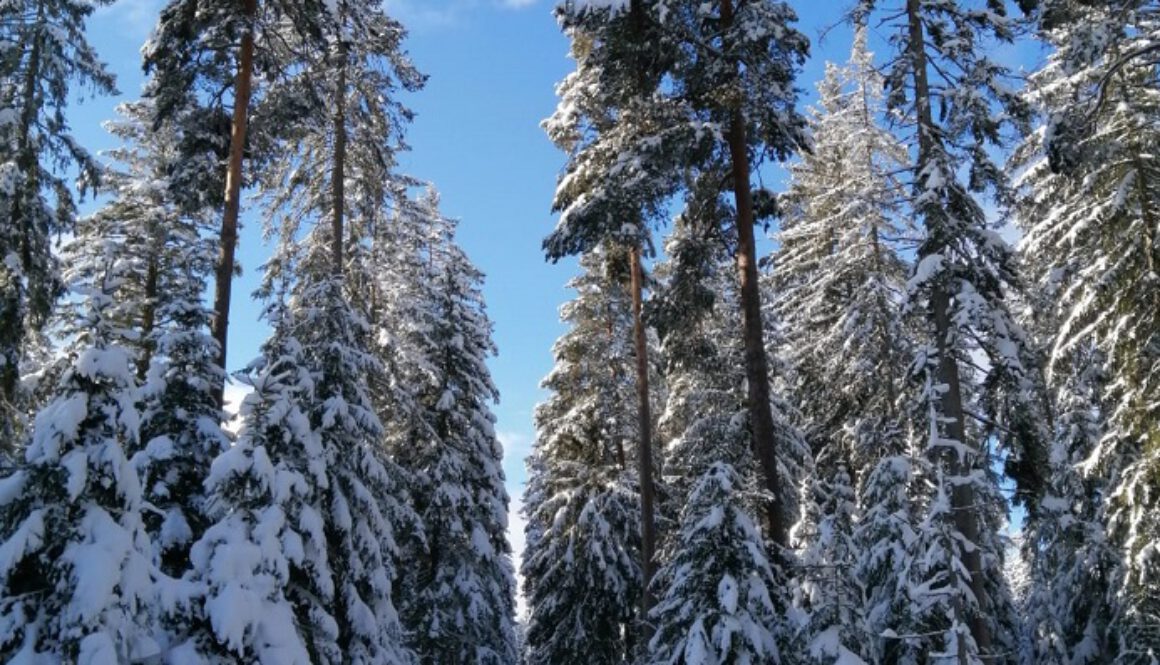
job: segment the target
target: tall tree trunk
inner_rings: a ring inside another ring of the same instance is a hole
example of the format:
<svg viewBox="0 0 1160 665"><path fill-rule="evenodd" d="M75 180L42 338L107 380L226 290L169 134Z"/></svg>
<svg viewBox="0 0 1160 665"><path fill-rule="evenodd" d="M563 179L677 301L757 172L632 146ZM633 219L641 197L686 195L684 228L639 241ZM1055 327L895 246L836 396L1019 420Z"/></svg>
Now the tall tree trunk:
<svg viewBox="0 0 1160 665"><path fill-rule="evenodd" d="M656 533L654 512L655 498L655 487L653 477L653 465L648 350L645 324L643 318L643 271L640 245L635 245L630 250L630 261L636 371L636 382L638 402L638 472L640 485L641 523L642 592L641 607L642 642L646 647L651 638L652 628L647 615L654 604L650 586L655 570Z"/></svg>
<svg viewBox="0 0 1160 665"><path fill-rule="evenodd" d="M347 134L345 109L346 95L347 57L348 47L346 43L340 41L337 50L337 80L335 100L334 131L334 160L331 185L332 207L331 235L332 271L336 277L341 277L344 270L344 214L345 204L344 195Z"/></svg>
<svg viewBox="0 0 1160 665"><path fill-rule="evenodd" d="M641 609L642 649L646 651L654 630L648 616L654 602L651 586L656 564L655 485L653 477L653 462L647 333L643 317L643 268L641 260L641 247L639 242L630 248L630 262L638 411L638 474L640 483L642 584ZM632 0L630 6L633 29L639 44L646 44L644 9L640 0ZM637 76L637 94L642 104L646 98L648 82L645 66L650 54L644 53L642 59L635 63Z"/></svg>
<svg viewBox="0 0 1160 665"><path fill-rule="evenodd" d="M779 546L788 547L788 535L785 523L777 465L777 454L771 403L771 393L765 348L754 234L755 221L749 169L747 128L741 109L735 106L731 111L726 136L730 152L732 180L735 198L738 245L736 259L739 273L748 407L755 454L760 464L771 499L767 509L768 537ZM726 31L732 26L734 12L732 0L722 0L721 7L722 28ZM735 76L739 76L739 64L735 62L730 65Z"/></svg>
<svg viewBox="0 0 1160 665"><path fill-rule="evenodd" d="M936 283L931 294L930 308L935 330L938 359L938 380L945 388L940 399L938 416L945 421L945 436L967 446L960 371L951 343L950 296L944 284ZM921 0L906 0L909 36L908 50L912 63L918 138L918 158L915 172L922 173L932 161L937 133L933 118L924 39L924 30L921 18ZM978 510L973 486L968 483L955 483L951 497L955 527L969 543L960 550L971 590L980 605L985 599L980 549L976 546L979 534ZM981 611L971 613L968 619L971 634L981 654L991 652L992 637L985 617ZM943 454L942 460L952 475L964 477L972 472L977 451L973 455ZM934 237L942 236L942 230L931 227L931 219L926 216L927 230ZM918 258L940 251L939 247L923 246L927 250ZM967 662L965 648L960 644L959 662ZM960 603L960 612L965 614L965 608Z"/></svg>
<svg viewBox="0 0 1160 665"><path fill-rule="evenodd" d="M618 331L616 324L617 314L617 306L610 302L607 308L607 316L605 330L610 350L616 346L618 339L618 334L623 334L623 331ZM615 460L618 467L622 471L627 469L626 453L623 438L617 435L614 441L614 449L610 451L605 451L605 455L611 453L615 455ZM620 386L622 367L620 362L608 362L612 387Z"/></svg>
<svg viewBox="0 0 1160 665"><path fill-rule="evenodd" d="M27 213L20 210L26 192L38 190L38 166L32 143L31 132L37 113L37 85L40 75L44 38L45 6L43 2L37 4L36 30L31 43L21 94L20 134L17 138L17 160L19 171L30 181L21 186L12 200L5 242L12 245L4 248L6 254L18 251L22 267L26 271L32 262L31 249L32 228ZM26 308L30 307L21 278L11 272L11 268L0 267L5 273L7 293L0 294L4 299L0 306L0 379L0 450L11 450L19 419L17 403L20 379L19 365L22 359L25 340ZM7 258L0 254L0 263Z"/></svg>
<svg viewBox="0 0 1160 665"><path fill-rule="evenodd" d="M247 23L240 46L239 57L234 89L234 103L225 195L225 206L220 234L219 256L215 269L214 313L211 332L219 347L219 366L226 372L228 330L232 287L237 241L244 152L246 140L253 71L254 35L254 20L257 9L257 0L240 0ZM224 389L223 385L215 389L215 399L220 409L223 403Z"/></svg>
<svg viewBox="0 0 1160 665"><path fill-rule="evenodd" d="M153 335L156 324L160 252L159 243L150 248L150 254L147 258L147 264L142 313L141 318L141 354L137 362L137 372L138 380L144 382L156 347Z"/></svg>

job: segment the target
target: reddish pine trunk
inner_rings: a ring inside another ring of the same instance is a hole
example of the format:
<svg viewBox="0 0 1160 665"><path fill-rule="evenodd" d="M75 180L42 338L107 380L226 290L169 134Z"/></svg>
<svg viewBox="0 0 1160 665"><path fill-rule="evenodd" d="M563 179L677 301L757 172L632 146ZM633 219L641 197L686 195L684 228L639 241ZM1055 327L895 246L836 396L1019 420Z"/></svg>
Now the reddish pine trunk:
<svg viewBox="0 0 1160 665"><path fill-rule="evenodd" d="M345 43L341 43L338 48L338 81L336 89L334 127L334 161L332 177L332 204L333 208L332 225L332 271L335 276L342 276L344 268L344 188L347 135L345 120L346 65L347 47Z"/></svg>
<svg viewBox="0 0 1160 665"><path fill-rule="evenodd" d="M755 454L761 466L771 501L767 508L768 537L783 548L789 544L781 500L780 482L777 469L777 454L771 403L771 394L765 348L754 234L755 221L747 149L747 127L740 108L734 107L730 114L727 138L731 161L731 172L735 198L738 241L736 260L739 273L748 407ZM733 19L733 4L731 0L722 0L721 17L724 29L728 29ZM733 63L733 72L738 74L738 64Z"/></svg>
<svg viewBox="0 0 1160 665"><path fill-rule="evenodd" d="M237 240L244 151L248 126L248 116L251 94L254 46L253 23L257 8L257 0L241 0L244 14L249 22L241 41L234 93L234 104L225 196L225 206L220 234L219 255L215 271L214 313L211 331L219 346L219 366L226 371L229 316ZM215 398L219 408L223 403L224 385L215 389Z"/></svg>
<svg viewBox="0 0 1160 665"><path fill-rule="evenodd" d="M630 251L630 260L632 300L638 405L638 468L641 504L641 549L643 585L641 607L641 618L643 629L643 644L647 646L653 632L647 616L654 602L650 586L655 570L656 533L654 513L655 489L653 478L653 466L648 354L646 330L643 318L643 272L640 247L635 245Z"/></svg>

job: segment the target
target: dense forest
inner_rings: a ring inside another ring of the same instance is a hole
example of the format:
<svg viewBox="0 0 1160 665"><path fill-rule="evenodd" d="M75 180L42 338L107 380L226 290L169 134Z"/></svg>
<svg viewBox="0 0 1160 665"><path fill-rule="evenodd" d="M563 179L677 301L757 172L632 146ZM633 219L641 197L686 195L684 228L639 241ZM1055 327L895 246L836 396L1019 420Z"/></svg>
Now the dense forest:
<svg viewBox="0 0 1160 665"><path fill-rule="evenodd" d="M848 0L849 55L814 82L800 76L812 48L790 0L560 0L553 10L575 67L557 86L558 108L541 124L563 163L554 200L544 202L543 259L577 261L536 425L522 507L527 547L515 563L508 533L509 503L493 407L499 395L487 364L496 351L481 272L465 253L434 185L400 167L412 114L405 101L428 81L406 50L406 29L384 0L167 0L141 53L147 84L106 126L120 147L95 156L73 135L67 113L78 89L112 96L117 81L85 33L94 11L114 0L3 0L0 20L0 661L24 664L821 665L1160 664L1160 156L1160 2L1134 0ZM223 398L240 222L247 211L261 221L270 249L253 302L270 329L257 357L233 377L248 389L235 414ZM1033 71L1020 70L1003 51L1024 45L1043 53Z"/></svg>

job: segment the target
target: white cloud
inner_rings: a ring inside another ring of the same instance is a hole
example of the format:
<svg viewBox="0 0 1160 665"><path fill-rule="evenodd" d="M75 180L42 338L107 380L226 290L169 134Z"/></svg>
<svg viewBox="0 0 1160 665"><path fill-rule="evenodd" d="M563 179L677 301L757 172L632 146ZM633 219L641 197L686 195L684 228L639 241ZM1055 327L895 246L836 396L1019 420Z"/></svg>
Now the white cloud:
<svg viewBox="0 0 1160 665"><path fill-rule="evenodd" d="M524 459L531 451L532 437L525 433L513 431L498 431L496 435L503 448L504 457L505 463L514 461L522 464Z"/></svg>
<svg viewBox="0 0 1160 665"><path fill-rule="evenodd" d="M96 17L115 24L122 30L121 34L142 40L150 35L159 17L162 6L162 0L120 0L112 4L98 7Z"/></svg>
<svg viewBox="0 0 1160 665"><path fill-rule="evenodd" d="M457 25L471 13L481 8L498 8L516 10L524 9L538 4L539 0L385 0L386 11L412 30L425 30L451 27Z"/></svg>

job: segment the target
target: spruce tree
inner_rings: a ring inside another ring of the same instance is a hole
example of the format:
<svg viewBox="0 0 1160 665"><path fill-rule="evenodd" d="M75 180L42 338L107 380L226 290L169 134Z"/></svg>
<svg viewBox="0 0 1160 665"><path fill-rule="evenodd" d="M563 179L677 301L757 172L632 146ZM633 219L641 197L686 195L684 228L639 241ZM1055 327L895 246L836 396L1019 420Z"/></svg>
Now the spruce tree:
<svg viewBox="0 0 1160 665"><path fill-rule="evenodd" d="M852 538L857 516L854 486L848 463L830 460L824 456L818 460L813 476L808 478L803 488L801 517L790 536L801 549L797 560L799 565L800 602L806 614L804 641L814 662L827 663L839 658L851 660L863 651L865 630L862 602L863 587L853 570L857 550Z"/></svg>
<svg viewBox="0 0 1160 665"><path fill-rule="evenodd" d="M381 446L383 430L369 399L368 377L382 368L367 348L365 318L350 306L339 281L332 277L313 282L311 277L304 279L292 304L306 351L303 358L314 378L314 392L306 407L311 424L319 436L327 469L321 525L326 536L328 563L334 574L333 613L337 631L337 651L333 654L313 653L316 662L342 662L393 663L408 662L412 657L403 645L402 632L392 598L392 584L397 575L395 532L413 527L415 520L404 493L409 485L404 471L385 456Z"/></svg>
<svg viewBox="0 0 1160 665"><path fill-rule="evenodd" d="M657 583L664 590L651 616L658 629L649 646L649 663L776 663L783 662L773 628L778 619L772 594L776 580L763 544L764 538L746 511L743 480L726 464L714 463L694 485L681 515L677 549L658 574Z"/></svg>
<svg viewBox="0 0 1160 665"><path fill-rule="evenodd" d="M208 315L201 300L204 283L212 268L212 245L201 236L206 223L201 214L183 212L173 195L171 176L181 170L177 136L167 129L149 130L150 103L140 102L120 106L121 119L106 126L126 144L111 152L121 168L106 174L113 198L82 225L95 225L103 237L118 238L118 251L124 255L125 271L114 296L122 313L120 324L127 333L121 343L131 353L138 377L143 383L138 399L141 417L139 446L130 452L142 476L145 502L152 508L145 513L145 521L164 573L179 580L189 566L189 546L208 526L203 485L213 459L228 446L212 390L223 379L215 363L214 342L208 335Z"/></svg>
<svg viewBox="0 0 1160 665"><path fill-rule="evenodd" d="M666 507L668 515L679 515L690 490L716 460L727 464L748 484L750 497L757 496L761 470L752 454L745 425L743 351L730 326L737 321L736 309L730 297L735 289L727 248L720 238L706 234L687 209L679 218L665 245L666 261L657 267L656 276L661 281L653 313L660 335L663 379L668 392L658 425L658 432L665 443L663 473L665 483L670 489L673 507ZM671 558L671 545L666 547L666 558ZM749 509L758 511L760 506L754 503Z"/></svg>
<svg viewBox="0 0 1160 665"><path fill-rule="evenodd" d="M563 320L573 326L554 346L555 366L542 385L553 394L536 409L537 438L529 466L530 475L524 501L529 537L521 568L529 611L526 662L537 664L622 663L634 653L632 626L641 584L639 549L639 495L629 461L636 435L629 338L630 316L628 295L623 288L623 261L617 264L617 254L598 249L581 256L582 273L570 283L578 297L560 310Z"/></svg>
<svg viewBox="0 0 1160 665"><path fill-rule="evenodd" d="M11 453L21 420L20 368L28 339L47 324L64 287L51 246L53 235L72 232L77 213L71 181L76 178L82 189L98 184L100 168L94 159L71 135L65 115L66 104L79 86L100 94L115 94L114 79L85 37L85 22L100 3L71 0L24 0L6 4L0 14L0 108L5 109L0 122L0 449Z"/></svg>
<svg viewBox="0 0 1160 665"><path fill-rule="evenodd" d="M274 337L263 354L262 367L285 363L283 370L301 377L275 397L288 402L302 416L285 425L299 428L294 440L268 453L272 461L305 479L293 510L305 511L308 518L290 523L310 530L306 551L289 552L292 579L301 580L286 590L305 655L312 662L406 663L415 659L405 644L393 598L399 549L394 534L415 529L418 521L409 504L410 479L383 449L385 433L370 393L384 370L370 345L370 328L365 314L353 303L347 279L347 248L365 243L366 224L348 222L346 185L377 174L360 172L343 147L351 132L374 128L348 124L365 114L389 113L395 107L386 99L401 31L372 5L338 3L323 25L324 50L306 61L302 79L289 78L274 93L287 94L310 76L327 75L334 84L328 95L333 104L303 102L301 122L286 129L294 140L279 144L281 152L265 183L271 228L280 238L261 292L279 301L284 289L286 304L275 303ZM372 137L366 152L391 157L393 135ZM282 510L285 496L264 496L269 508ZM310 177L293 175L305 164ZM261 536L252 529L240 541ZM410 67L403 57L398 66Z"/></svg>
<svg viewBox="0 0 1160 665"><path fill-rule="evenodd" d="M910 163L905 147L879 123L883 113L882 82L867 46L865 28L858 27L849 63L843 67L829 65L819 86L820 100L810 122L814 140L812 152L790 167L790 188L780 201L782 216L770 285L772 302L784 325L787 361L793 368L792 392L803 417L803 431L813 450L816 470L803 488L804 512L793 537L800 547L805 605L811 616L807 632L811 638L838 635L843 648L870 657L872 652L861 634L862 596L854 561L861 552L852 541L862 507L853 494L881 460L899 451L905 434L905 417L899 399L905 385L909 337L898 300L905 289L908 266L898 253L897 239L910 231L901 216L905 190L896 174ZM865 589L877 597L878 589Z"/></svg>
<svg viewBox="0 0 1160 665"><path fill-rule="evenodd" d="M499 398L485 363L495 350L480 288L482 276L454 241L454 222L439 214L437 196L429 194L428 207L431 260L436 302L425 303L434 313L426 356L432 374L419 396L428 430L435 435L428 444L401 457L414 475L415 508L424 525L425 547L414 555L419 564L404 571L404 593L400 608L410 644L422 663L474 663L480 665L502 665L517 662L513 621L515 585L506 533L508 496L504 487L501 449L494 430L495 418L487 404Z"/></svg>
<svg viewBox="0 0 1160 665"><path fill-rule="evenodd" d="M346 181L357 182L363 177L349 160L344 146L351 129L347 108L363 108L365 113L392 107L385 100L391 81L392 56L397 55L399 30L372 5L336 4L324 58L315 64L334 74L333 105L315 107L312 121L300 124L301 134L275 173L287 174L287 164L315 166L313 179L281 178L285 186L269 199L270 216L281 220L281 245L266 281L290 280L290 333L304 344L303 361L314 382L302 408L318 437L326 464L325 485L320 494L325 559L333 575L333 586L321 598L330 598L334 641L308 645L313 659L322 662L396 663L412 661L413 655L405 646L393 598L398 550L395 533L415 528L417 519L410 508L407 493L412 486L407 473L390 459L383 446L385 432L371 399L371 386L384 369L369 342L370 328L365 315L352 302L347 283L347 247L365 242L363 225L348 225ZM303 224L315 223L303 239L299 239ZM370 95L374 105L364 105L362 95Z"/></svg>
<svg viewBox="0 0 1160 665"><path fill-rule="evenodd" d="M657 426L666 444L663 471L667 492L666 523L676 520L688 498L690 489L715 462L727 463L742 483L739 500L752 518L765 515L770 499L760 464L753 454L747 420L742 340L735 334L741 322L736 304L738 281L729 252L729 238L719 233L720 208L702 208L689 205L681 212L665 245L666 261L656 269L661 282L652 316L661 334L666 407ZM779 456L779 477L785 481L779 503L793 516L798 510L796 487L811 466L804 440L791 422L792 407L778 394L772 402L782 446ZM767 549L777 547L775 557L771 551L771 599L778 621L768 627L782 652L795 652L801 645L796 641L798 613L792 608L791 571L796 562L792 552L767 543ZM775 336L770 338L768 352L773 360L770 384L783 391L784 364L775 356L783 341ZM662 561L672 561L684 546L677 533L670 533L662 546ZM665 586L657 586L657 593L665 592Z"/></svg>
<svg viewBox="0 0 1160 665"><path fill-rule="evenodd" d="M896 174L910 162L903 145L879 124L883 111L882 80L874 68L864 28L858 28L849 65L843 68L830 65L820 86L819 106L810 121L814 142L813 151L790 168L790 187L779 203L783 210L772 274L773 302L789 338L785 355L795 372L793 391L805 418L805 434L817 451L828 446L849 457L856 477L876 461L881 447L901 436L899 397L904 387L909 337L898 300L905 288L908 265L899 254L898 239L912 232L903 219L904 188Z"/></svg>
<svg viewBox="0 0 1160 665"><path fill-rule="evenodd" d="M334 573L327 556L323 495L328 483L326 454L301 405L313 399L313 380L306 368L301 344L288 333L285 308L274 305L267 315L276 332L264 345L249 382L253 390L243 400L239 413L242 423L236 443L215 459L205 483L208 495L208 515L215 521L191 549L193 596L201 615L193 619L187 640L174 644L173 654L190 662L248 660L304 665L338 657L336 623L331 611L335 590Z"/></svg>
<svg viewBox="0 0 1160 665"><path fill-rule="evenodd" d="M1121 566L1103 528L1106 488L1100 476L1084 474L1084 465L1098 445L1103 435L1102 385L1102 355L1090 348L1073 354L1071 366L1063 377L1058 376L1055 436L1052 443L1048 489L1044 497L1041 514L1029 525L1026 547L1030 565L1030 590L1026 605L1030 640L1023 662L1051 664L1109 662L1119 648L1116 596L1113 581Z"/></svg>
<svg viewBox="0 0 1160 665"><path fill-rule="evenodd" d="M852 536L856 559L852 572L864 587L861 603L866 629L862 653L869 662L894 663L913 661L919 649L897 637L908 633L912 623L912 611L906 578L909 561L907 553L908 544L915 541L922 508L913 497L921 491L921 451L916 441L893 440L881 449L877 461L866 473L858 492L859 521Z"/></svg>
<svg viewBox="0 0 1160 665"><path fill-rule="evenodd" d="M120 317L113 296L123 276L124 260L117 250L118 238L87 235L93 226L83 228L64 256L65 276L76 299L63 312L61 331L69 341L49 402L36 414L22 464L1 483L0 506L0 653L6 662L62 662L119 663L157 656L154 580L157 573L144 523L141 484L127 454L138 446L139 415L134 401L136 382L129 351L116 342L126 334L115 323Z"/></svg>
<svg viewBox="0 0 1160 665"><path fill-rule="evenodd" d="M1021 249L1036 287L1055 296L1043 315L1056 324L1043 339L1051 350L1049 368L1057 403L1065 405L1074 400L1074 373L1094 353L1099 359L1093 371L1107 372L1101 387L1099 439L1083 462L1081 487L1098 488L1104 505L1097 516L1086 510L1080 514L1103 525L1111 547L1119 551L1104 578L1108 591L1092 598L1107 598L1117 636L1100 636L1103 648L1125 662L1144 662L1160 653L1159 588L1149 569L1155 567L1160 526L1155 479L1160 468L1160 432L1155 394L1160 390L1160 302L1156 285L1160 259L1157 163L1150 148L1156 133L1151 119L1157 114L1155 72L1157 10L1148 3L1131 2L1118 6L1060 0L1043 3L1040 25L1042 38L1055 49L1032 81L1031 99L1044 114L1044 126L1021 146L1012 164L1023 173L1015 218L1026 234ZM1082 495L1069 500L1083 507ZM1071 633L1065 640L1073 642L1080 637Z"/></svg>
<svg viewBox="0 0 1160 665"><path fill-rule="evenodd" d="M891 17L893 50L886 76L888 107L904 115L916 150L910 173L914 211L925 231L908 289L908 307L924 319L916 355L918 407L929 423L927 453L935 468L929 479L946 485L936 488L918 540L932 549L928 553L912 552L924 563L911 569L927 577L926 588L945 595L928 614L932 623L925 632L944 632L927 647L969 663L1007 653L1013 648L1013 610L1003 589L991 589L993 578L986 572L1000 567L1003 554L992 509L999 496L988 457L993 439L1005 449L1023 498L1033 507L1041 490L1046 420L1034 389L1035 357L1026 336L1010 314L1004 291L1019 288L1008 247L988 224L975 192L1006 190L1003 171L991 158L988 147L1002 144L1028 121L1028 110L1006 82L1008 72L986 53L986 40L1012 41L1015 27L1002 2L989 2L980 10L967 3L921 0L892 3L865 0L858 11ZM979 369L971 354L986 359Z"/></svg>

